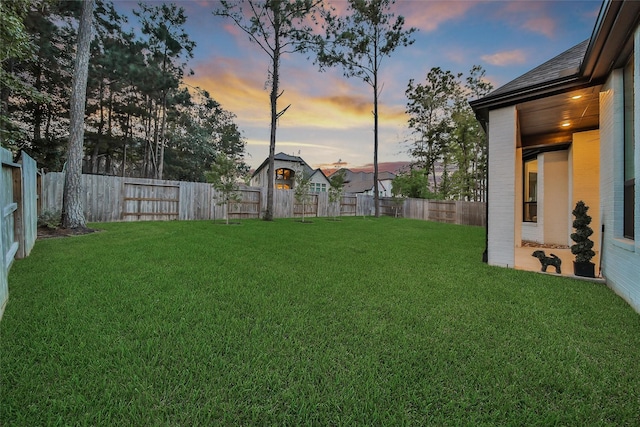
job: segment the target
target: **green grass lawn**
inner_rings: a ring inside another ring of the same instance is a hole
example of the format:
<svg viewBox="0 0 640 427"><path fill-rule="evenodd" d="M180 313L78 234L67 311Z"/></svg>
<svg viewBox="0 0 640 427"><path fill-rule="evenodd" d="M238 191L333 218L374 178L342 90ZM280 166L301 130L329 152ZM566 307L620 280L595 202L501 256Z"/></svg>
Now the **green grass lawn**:
<svg viewBox="0 0 640 427"><path fill-rule="evenodd" d="M269 224L258 220L227 226L206 221L98 224L104 232L78 237L38 241L30 257L16 262L10 273L10 299L0 326L0 425L184 425L638 425L640 421L640 316L605 286L571 279L492 267L481 263L484 229L392 218L366 219L359 217L336 222L316 217L311 225L284 219Z"/></svg>

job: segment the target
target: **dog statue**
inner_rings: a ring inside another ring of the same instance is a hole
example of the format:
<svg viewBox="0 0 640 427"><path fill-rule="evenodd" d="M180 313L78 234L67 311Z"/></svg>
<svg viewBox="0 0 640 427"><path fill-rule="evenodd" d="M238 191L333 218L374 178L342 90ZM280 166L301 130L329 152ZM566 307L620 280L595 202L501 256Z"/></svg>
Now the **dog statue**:
<svg viewBox="0 0 640 427"><path fill-rule="evenodd" d="M546 272L547 267L550 265L555 267L557 274L561 274L561 259L553 253L550 257L546 256L545 252L541 250L537 250L532 253L532 256L538 258L542 266L541 271Z"/></svg>

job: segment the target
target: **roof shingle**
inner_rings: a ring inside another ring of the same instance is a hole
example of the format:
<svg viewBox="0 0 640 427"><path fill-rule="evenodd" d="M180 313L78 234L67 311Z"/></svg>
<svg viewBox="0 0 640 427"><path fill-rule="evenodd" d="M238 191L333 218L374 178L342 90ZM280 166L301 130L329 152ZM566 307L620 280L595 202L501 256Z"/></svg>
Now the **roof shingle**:
<svg viewBox="0 0 640 427"><path fill-rule="evenodd" d="M519 77L504 85L487 95L487 98L520 90L533 87L571 76L579 75L580 68L590 41L591 40L587 39Z"/></svg>

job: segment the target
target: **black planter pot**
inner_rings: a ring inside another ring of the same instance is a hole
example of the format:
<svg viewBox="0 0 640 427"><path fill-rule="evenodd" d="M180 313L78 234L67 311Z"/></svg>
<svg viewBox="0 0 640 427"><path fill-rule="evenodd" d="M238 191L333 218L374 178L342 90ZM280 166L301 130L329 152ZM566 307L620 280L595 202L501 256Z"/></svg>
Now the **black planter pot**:
<svg viewBox="0 0 640 427"><path fill-rule="evenodd" d="M579 262L573 261L574 269L574 274L577 276L595 278L595 264L591 262Z"/></svg>

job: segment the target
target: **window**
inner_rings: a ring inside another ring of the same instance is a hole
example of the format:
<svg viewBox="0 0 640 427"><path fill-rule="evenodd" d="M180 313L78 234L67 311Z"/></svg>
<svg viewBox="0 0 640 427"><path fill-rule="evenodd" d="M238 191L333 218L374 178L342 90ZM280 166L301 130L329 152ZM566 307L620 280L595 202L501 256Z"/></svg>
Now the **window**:
<svg viewBox="0 0 640 427"><path fill-rule="evenodd" d="M537 158L535 159L527 160L524 164L524 188L523 221L528 222L537 222L537 185L538 165Z"/></svg>
<svg viewBox="0 0 640 427"><path fill-rule="evenodd" d="M310 186L310 192L326 192L326 184L324 183L311 183Z"/></svg>
<svg viewBox="0 0 640 427"><path fill-rule="evenodd" d="M281 168L276 170L276 179L279 180L290 180L291 178L291 170L289 169Z"/></svg>
<svg viewBox="0 0 640 427"><path fill-rule="evenodd" d="M292 180L295 174L292 170L284 168L280 168L276 170L276 176L275 189L283 189L288 190L292 188L293 182Z"/></svg>
<svg viewBox="0 0 640 427"><path fill-rule="evenodd" d="M634 160L635 146L634 135L635 131L634 114L634 57L633 54L629 62L625 67L623 75L624 93L624 197L624 217L623 234L625 238L634 239L634 218L635 188L635 167Z"/></svg>

